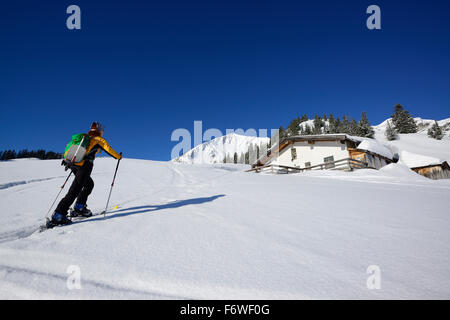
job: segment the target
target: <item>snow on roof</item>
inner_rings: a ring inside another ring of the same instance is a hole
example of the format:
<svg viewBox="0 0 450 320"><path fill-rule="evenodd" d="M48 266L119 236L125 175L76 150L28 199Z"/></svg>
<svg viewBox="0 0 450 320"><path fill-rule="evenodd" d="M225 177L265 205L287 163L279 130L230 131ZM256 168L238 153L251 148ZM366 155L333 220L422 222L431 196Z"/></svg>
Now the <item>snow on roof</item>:
<svg viewBox="0 0 450 320"><path fill-rule="evenodd" d="M338 140L345 140L343 139L351 140L356 142L360 142L364 138L352 136L344 133L337 133L335 134L324 134L304 135L298 135L290 136L285 139L290 140L325 140L329 139ZM285 140L280 141L281 142Z"/></svg>
<svg viewBox="0 0 450 320"><path fill-rule="evenodd" d="M376 140L372 139L364 139L358 144L357 149L365 150L385 157L389 159L393 159L395 157L394 156L391 150Z"/></svg>
<svg viewBox="0 0 450 320"><path fill-rule="evenodd" d="M400 156L399 162L400 162L404 164L410 168L413 168L426 166L442 164L443 161L437 158L427 156L410 152L406 151L401 151Z"/></svg>

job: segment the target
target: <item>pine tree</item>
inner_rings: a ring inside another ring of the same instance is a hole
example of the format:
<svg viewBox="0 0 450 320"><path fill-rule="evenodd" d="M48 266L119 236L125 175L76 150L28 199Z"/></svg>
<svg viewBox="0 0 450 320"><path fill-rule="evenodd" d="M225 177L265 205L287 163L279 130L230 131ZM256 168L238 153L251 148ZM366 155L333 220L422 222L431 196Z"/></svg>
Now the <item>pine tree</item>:
<svg viewBox="0 0 450 320"><path fill-rule="evenodd" d="M301 117L300 122L300 123L303 122L310 120L309 119L307 115L305 114Z"/></svg>
<svg viewBox="0 0 450 320"><path fill-rule="evenodd" d="M300 126L299 126L301 122L301 118L295 118L297 119L293 119L289 125L286 131L287 136L294 136L299 134Z"/></svg>
<svg viewBox="0 0 450 320"><path fill-rule="evenodd" d="M238 163L238 155L236 151L234 154L233 161L233 163L236 164Z"/></svg>
<svg viewBox="0 0 450 320"><path fill-rule="evenodd" d="M417 126L414 120L407 110L404 109L402 105L398 104L394 106L394 113L392 116L392 121L394 126L398 133L416 133L417 131Z"/></svg>
<svg viewBox="0 0 450 320"><path fill-rule="evenodd" d="M336 122L336 121L333 115L331 113L328 118L329 124L328 129L328 133L333 133L331 134L337 133Z"/></svg>
<svg viewBox="0 0 450 320"><path fill-rule="evenodd" d="M397 139L398 137L396 130L393 126L390 125L390 121L388 119L387 126L385 133L385 136L388 141L392 141Z"/></svg>
<svg viewBox="0 0 450 320"><path fill-rule="evenodd" d="M335 119L334 132L332 133L343 133L343 126L341 121L339 117Z"/></svg>
<svg viewBox="0 0 450 320"><path fill-rule="evenodd" d="M350 135L352 135L357 136L359 132L358 124L355 119L351 119L353 120L349 123L348 132L346 132Z"/></svg>
<svg viewBox="0 0 450 320"><path fill-rule="evenodd" d="M324 124L324 123L320 117L321 116L315 115L315 118L313 124L314 124L313 131L314 134L322 134L322 128Z"/></svg>
<svg viewBox="0 0 450 320"><path fill-rule="evenodd" d="M280 141L284 140L287 136L287 134L283 127L281 125L278 131L279 141Z"/></svg>
<svg viewBox="0 0 450 320"><path fill-rule="evenodd" d="M245 164L245 156L244 152L241 152L239 159L239 163L241 164Z"/></svg>
<svg viewBox="0 0 450 320"><path fill-rule="evenodd" d="M372 138L373 138L374 134L374 131L367 117L366 112L362 112L360 121L358 122L357 131L357 136Z"/></svg>
<svg viewBox="0 0 450 320"><path fill-rule="evenodd" d="M348 118L349 117L345 115L342 117L341 130L340 128L340 133L343 133L350 134L350 122Z"/></svg>
<svg viewBox="0 0 450 320"><path fill-rule="evenodd" d="M436 120L435 122L432 126L428 131L427 133L430 138L434 138L435 139L440 140L443 138L444 134L442 129L438 124Z"/></svg>
<svg viewBox="0 0 450 320"><path fill-rule="evenodd" d="M313 134L313 130L310 128L312 127L307 124L305 124L303 128L302 134L305 135L311 135Z"/></svg>

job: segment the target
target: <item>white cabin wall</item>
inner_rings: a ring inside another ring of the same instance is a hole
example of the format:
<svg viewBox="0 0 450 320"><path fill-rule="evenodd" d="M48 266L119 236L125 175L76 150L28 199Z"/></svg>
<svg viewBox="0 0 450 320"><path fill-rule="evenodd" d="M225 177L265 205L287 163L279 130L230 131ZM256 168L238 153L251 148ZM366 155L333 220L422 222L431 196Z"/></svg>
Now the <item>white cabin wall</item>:
<svg viewBox="0 0 450 320"><path fill-rule="evenodd" d="M308 144L307 141L296 142L283 150L276 159L275 159L270 163L279 165L294 166L304 168L306 162L311 162L311 166L312 166L324 163L324 158L326 157L333 156L335 161L338 160L348 158L349 154L345 143L343 144L339 141L317 141L313 144ZM297 151L297 159L293 161L291 159L291 147L295 147Z"/></svg>

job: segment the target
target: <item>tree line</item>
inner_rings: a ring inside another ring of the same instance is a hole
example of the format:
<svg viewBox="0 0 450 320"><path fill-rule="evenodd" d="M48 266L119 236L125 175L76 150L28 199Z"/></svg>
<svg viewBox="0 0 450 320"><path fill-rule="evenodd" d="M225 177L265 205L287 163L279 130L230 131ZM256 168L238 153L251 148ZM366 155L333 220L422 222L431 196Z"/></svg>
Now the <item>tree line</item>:
<svg viewBox="0 0 450 320"><path fill-rule="evenodd" d="M235 152L233 154L229 153L226 154L223 159L223 163L246 164L252 164L256 162L256 160L260 158L261 155L268 154L271 147L271 143L270 140L267 144L263 142L259 144L254 143L250 144L248 149L245 153L243 152L239 153Z"/></svg>
<svg viewBox="0 0 450 320"><path fill-rule="evenodd" d="M342 133L354 136L374 138L374 131L367 116L366 112L362 112L359 122L352 118L352 119L345 115L341 117L336 117L332 114L320 116L316 114L311 122L306 123L309 119L307 115L300 116L292 120L286 130L280 125L279 132L279 138L283 139L290 136L301 135L332 134ZM396 104L390 120L388 120L385 135L388 140L397 140L398 134L415 133L418 131L418 127L414 119L409 112L400 104ZM441 140L444 135L444 128L440 127L436 121L428 131L428 137Z"/></svg>
<svg viewBox="0 0 450 320"><path fill-rule="evenodd" d="M10 150L0 151L0 160L2 161L14 159L33 158L41 159L42 160L57 159L61 159L63 158L63 154L44 150L45 149L31 150L24 149L19 151L14 150Z"/></svg>
<svg viewBox="0 0 450 320"><path fill-rule="evenodd" d="M347 115L342 116L342 120L340 117L336 117L332 114L320 116L316 114L312 120L312 124L306 123L309 119L307 114L292 120L286 130L281 125L279 129L279 135L281 139L291 136L300 135L333 134L343 133L355 136L367 137L372 138L374 135L374 131L369 121L366 113L362 112L360 120L350 119Z"/></svg>

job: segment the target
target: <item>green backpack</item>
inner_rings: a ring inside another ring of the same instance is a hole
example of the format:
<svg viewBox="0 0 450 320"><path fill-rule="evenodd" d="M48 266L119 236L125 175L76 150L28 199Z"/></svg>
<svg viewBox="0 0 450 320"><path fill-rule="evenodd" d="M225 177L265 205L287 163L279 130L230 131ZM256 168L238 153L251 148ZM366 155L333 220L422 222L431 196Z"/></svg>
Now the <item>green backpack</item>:
<svg viewBox="0 0 450 320"><path fill-rule="evenodd" d="M90 136L87 134L80 133L82 134L74 134L71 141L67 145L65 149L64 157L64 161L69 164L80 163L83 159L86 153L86 150L90 143Z"/></svg>

